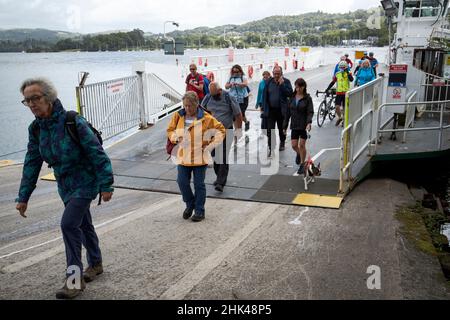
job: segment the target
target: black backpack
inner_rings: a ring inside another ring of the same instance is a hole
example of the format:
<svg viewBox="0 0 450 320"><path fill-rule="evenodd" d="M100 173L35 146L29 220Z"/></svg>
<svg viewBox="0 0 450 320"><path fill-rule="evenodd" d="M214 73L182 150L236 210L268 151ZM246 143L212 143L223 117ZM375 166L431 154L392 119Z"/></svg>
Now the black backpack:
<svg viewBox="0 0 450 320"><path fill-rule="evenodd" d="M75 119L78 114L76 111L67 111L66 114L65 123L65 127L66 127L68 132L72 139L77 145L81 147L80 139L76 125ZM39 140L40 128L36 120L35 119L32 125L32 131L35 138ZM93 127L91 123L87 122L88 123L88 127L93 131L98 140L101 145L103 145L103 140L101 136L102 132L100 132L96 129Z"/></svg>

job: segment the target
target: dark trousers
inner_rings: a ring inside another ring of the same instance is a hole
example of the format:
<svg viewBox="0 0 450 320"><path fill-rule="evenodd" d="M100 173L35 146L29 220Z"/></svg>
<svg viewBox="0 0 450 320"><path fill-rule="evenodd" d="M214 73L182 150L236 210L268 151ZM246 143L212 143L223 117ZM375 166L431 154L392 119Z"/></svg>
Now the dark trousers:
<svg viewBox="0 0 450 320"><path fill-rule="evenodd" d="M186 207L190 209L195 209L195 213L200 215L205 213L206 192L205 179L206 172L207 166L188 166L178 165L178 171L177 182L179 186L182 196L183 200L186 204ZM192 190L190 184L192 174L193 172L194 180L195 196Z"/></svg>
<svg viewBox="0 0 450 320"><path fill-rule="evenodd" d="M82 256L81 252L83 244L86 249L87 253L86 253L89 266L102 262L102 257L99 245L99 241L93 225L90 210L91 199L72 198L69 202L65 204L65 208L61 222L61 229L65 246L67 266L79 266L82 275L83 271Z"/></svg>
<svg viewBox="0 0 450 320"><path fill-rule="evenodd" d="M275 146L276 141L274 128L275 130L275 124L278 128L279 134L281 144L284 145L286 139L286 135L283 132L283 120L284 120L281 108L272 108L274 109L270 109L268 118L267 119L267 129L268 141L269 149L273 151L273 146Z"/></svg>
<svg viewBox="0 0 450 320"><path fill-rule="evenodd" d="M217 177L215 182L220 185L225 186L227 181L227 177L229 172L229 167L228 160L229 152L231 148L231 145L233 141L233 127L226 129L226 135L221 145L216 148L211 154L214 160L214 171Z"/></svg>

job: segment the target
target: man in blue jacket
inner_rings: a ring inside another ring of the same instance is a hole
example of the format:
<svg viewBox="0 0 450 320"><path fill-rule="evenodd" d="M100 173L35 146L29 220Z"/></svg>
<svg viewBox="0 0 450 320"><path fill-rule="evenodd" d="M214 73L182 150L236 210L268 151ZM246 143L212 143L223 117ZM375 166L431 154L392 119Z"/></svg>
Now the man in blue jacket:
<svg viewBox="0 0 450 320"><path fill-rule="evenodd" d="M267 119L268 148L269 148L268 156L271 157L275 139L275 135L271 135L276 126L278 127L280 142L279 151L285 150L285 144L286 136L283 131L284 116L286 115L288 104L293 91L291 83L288 79L283 77L282 68L276 65L273 69L273 77L270 77L267 81L264 89L263 100L263 105L264 115Z"/></svg>

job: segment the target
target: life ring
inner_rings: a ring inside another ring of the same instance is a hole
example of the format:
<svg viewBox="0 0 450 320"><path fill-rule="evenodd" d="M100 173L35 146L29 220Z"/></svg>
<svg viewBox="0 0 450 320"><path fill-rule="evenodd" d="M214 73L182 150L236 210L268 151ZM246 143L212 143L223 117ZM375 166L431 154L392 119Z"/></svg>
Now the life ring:
<svg viewBox="0 0 450 320"><path fill-rule="evenodd" d="M254 73L253 66L249 65L251 66L248 66L248 74L249 78L252 78L253 76L253 71Z"/></svg>
<svg viewBox="0 0 450 320"><path fill-rule="evenodd" d="M206 76L210 82L214 82L215 77L213 72L209 71Z"/></svg>

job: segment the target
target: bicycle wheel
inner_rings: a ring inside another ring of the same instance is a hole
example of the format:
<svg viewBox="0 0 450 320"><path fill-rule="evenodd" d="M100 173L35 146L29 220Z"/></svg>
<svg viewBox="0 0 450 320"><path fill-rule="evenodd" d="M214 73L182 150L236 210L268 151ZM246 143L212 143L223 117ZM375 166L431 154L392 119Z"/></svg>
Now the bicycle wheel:
<svg viewBox="0 0 450 320"><path fill-rule="evenodd" d="M325 101L322 101L319 106L317 114L317 123L320 128L323 124L327 114L327 110L326 106Z"/></svg>
<svg viewBox="0 0 450 320"><path fill-rule="evenodd" d="M334 99L331 99L328 104L328 116L331 122L335 117L336 115L335 103L334 105Z"/></svg>

